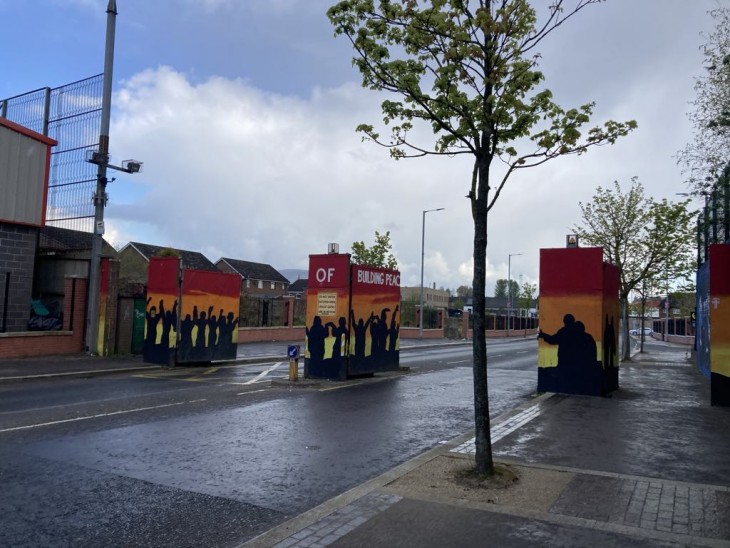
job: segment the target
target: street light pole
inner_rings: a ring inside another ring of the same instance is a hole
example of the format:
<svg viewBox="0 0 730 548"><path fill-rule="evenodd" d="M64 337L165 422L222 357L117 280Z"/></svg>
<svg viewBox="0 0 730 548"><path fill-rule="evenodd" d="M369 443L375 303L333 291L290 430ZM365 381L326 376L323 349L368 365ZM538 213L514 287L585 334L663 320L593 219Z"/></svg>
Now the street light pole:
<svg viewBox="0 0 730 548"><path fill-rule="evenodd" d="M419 327L419 339L422 339L423 333L424 307L424 290L423 286L424 282L424 267L425 245L425 223L426 213L444 210L446 208L436 208L438 209L423 210L422 215L422 239L421 262L420 294Z"/></svg>
<svg viewBox="0 0 730 548"><path fill-rule="evenodd" d="M509 337L510 331L510 324L512 304L512 299L511 276L511 257L523 255L522 253L517 253L515 254L509 254L508 257L508 310L506 331L507 337Z"/></svg>
<svg viewBox="0 0 730 548"><path fill-rule="evenodd" d="M107 18L104 69L102 98L101 121L98 155L96 191L93 196L95 211L90 262L89 267L88 292L88 302L86 324L86 351L91 354L95 354L98 347L98 317L100 302L100 266L104 228L103 218L106 201L107 170L109 155L109 133L111 104L115 30L117 12L115 0L109 0L106 12Z"/></svg>

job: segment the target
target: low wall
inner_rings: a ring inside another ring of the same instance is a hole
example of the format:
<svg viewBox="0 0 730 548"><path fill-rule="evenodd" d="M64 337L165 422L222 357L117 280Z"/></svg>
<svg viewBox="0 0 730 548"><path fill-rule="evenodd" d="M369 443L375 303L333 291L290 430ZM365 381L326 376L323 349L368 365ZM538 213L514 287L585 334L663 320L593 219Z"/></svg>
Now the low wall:
<svg viewBox="0 0 730 548"><path fill-rule="evenodd" d="M64 289L64 331L39 331L0 333L0 359L81 353L84 349L84 328L87 293L87 278L66 278Z"/></svg>
<svg viewBox="0 0 730 548"><path fill-rule="evenodd" d="M419 339L420 337L419 328L401 327L399 331L399 337L402 339ZM440 339L445 337L444 328L438 329L423 329L422 336L423 339Z"/></svg>
<svg viewBox="0 0 730 548"><path fill-rule="evenodd" d="M674 343L679 344L690 346L694 346L695 338L694 336L690 336L674 335L670 334L666 336L666 342ZM662 333L653 333L651 338L661 341L662 339Z"/></svg>
<svg viewBox="0 0 730 548"><path fill-rule="evenodd" d="M304 340L305 336L305 326L300 326L290 327L283 326L279 327L243 328L238 329L238 344L246 343L261 342L286 341Z"/></svg>
<svg viewBox="0 0 730 548"><path fill-rule="evenodd" d="M485 333L486 338L535 338L538 333L538 329L517 330L511 329L508 334L506 330L486 330ZM473 329L468 329L467 338L473 339Z"/></svg>

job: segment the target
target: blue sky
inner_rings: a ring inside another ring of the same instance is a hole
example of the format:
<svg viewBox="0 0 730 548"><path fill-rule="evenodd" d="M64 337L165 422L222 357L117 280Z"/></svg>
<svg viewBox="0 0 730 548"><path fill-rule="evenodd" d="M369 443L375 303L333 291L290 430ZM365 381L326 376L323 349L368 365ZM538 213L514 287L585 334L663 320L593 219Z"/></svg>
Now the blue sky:
<svg viewBox="0 0 730 548"><path fill-rule="evenodd" d="M222 256L268 263L279 269L306 268L308 254L326 252L328 242L338 242L344 252L356 239L371 243L375 231L389 230L406 286L419 284L422 210L442 207L446 210L427 215L425 283L452 288L471 282L472 224L466 194L472 167L467 160L438 158L395 162L373 143L363 143L353 129L361 122L378 123L380 96L361 88L346 39L334 37L325 13L332 2L317 0L117 0L118 9L110 147L114 160L137 158L145 161L144 173L132 176L120 175L110 189L106 236L120 246L132 240L201 251L214 261ZM511 261L512 278L537 281L540 248L561 247L571 226L580 221L578 201L589 202L597 186L609 186L616 180L625 185L636 175L652 197L678 200L676 193L686 191L673 155L691 139L687 116L695 77L701 74L701 33L713 29L708 11L728 0L611 0L584 10L543 44L541 67L558 103L566 107L597 101L594 121L637 119L640 129L623 141L576 158L561 159L516 177L508 184L490 219L488 287L507 275L508 254L523 253ZM107 0L0 0L0 68L0 99L46 86L55 87L102 72Z"/></svg>

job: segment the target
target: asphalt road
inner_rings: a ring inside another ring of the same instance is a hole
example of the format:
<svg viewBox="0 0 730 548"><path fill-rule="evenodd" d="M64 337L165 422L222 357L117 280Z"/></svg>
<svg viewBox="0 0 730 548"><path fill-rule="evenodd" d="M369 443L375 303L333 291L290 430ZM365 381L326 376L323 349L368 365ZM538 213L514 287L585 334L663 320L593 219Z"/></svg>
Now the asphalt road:
<svg viewBox="0 0 730 548"><path fill-rule="evenodd" d="M250 366L162 371L158 373L0 385L0 517L0 546L225 546L238 544L473 427L473 394L470 345L449 348L404 352L400 359L407 372L362 380L292 388L270 380L288 374L288 364L264 363ZM527 400L536 388L536 342L529 340L489 346L490 411L494 417Z"/></svg>

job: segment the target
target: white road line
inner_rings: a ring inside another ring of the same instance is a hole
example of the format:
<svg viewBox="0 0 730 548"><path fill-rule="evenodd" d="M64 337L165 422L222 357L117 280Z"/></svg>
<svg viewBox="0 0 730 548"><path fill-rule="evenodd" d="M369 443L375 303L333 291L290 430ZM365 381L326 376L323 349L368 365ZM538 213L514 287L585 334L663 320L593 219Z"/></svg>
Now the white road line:
<svg viewBox="0 0 730 548"><path fill-rule="evenodd" d="M187 401L133 409L94 415L61 420L24 426L8 428L0 430L0 433L29 429L66 423L105 417L123 414L145 411L200 402L206 401L206 397L202 399L192 400Z"/></svg>
<svg viewBox="0 0 730 548"><path fill-rule="evenodd" d="M469 360L458 360L460 361L456 361L446 362L447 365L457 364L462 363L466 363L471 361Z"/></svg>
<svg viewBox="0 0 730 548"><path fill-rule="evenodd" d="M265 392L268 390L264 389L258 389L260 390L246 391L248 392L237 393L236 395L240 396L245 395L263 392Z"/></svg>
<svg viewBox="0 0 730 548"><path fill-rule="evenodd" d="M263 377L267 375L272 371L278 368L283 362L276 362L274 365L263 371L253 379L252 379L241 384L248 385L253 384Z"/></svg>

